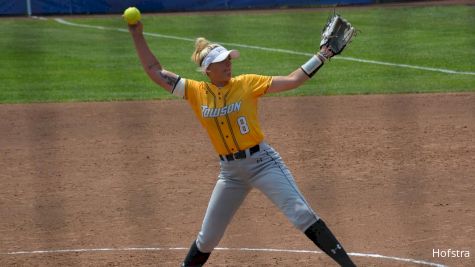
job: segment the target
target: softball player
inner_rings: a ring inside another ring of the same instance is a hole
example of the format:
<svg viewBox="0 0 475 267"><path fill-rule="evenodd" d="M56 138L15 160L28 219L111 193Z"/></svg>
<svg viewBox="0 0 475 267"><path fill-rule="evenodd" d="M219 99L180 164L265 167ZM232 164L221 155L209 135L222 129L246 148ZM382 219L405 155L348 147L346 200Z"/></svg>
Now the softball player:
<svg viewBox="0 0 475 267"><path fill-rule="evenodd" d="M143 26L140 22L136 25L129 27L138 55L145 71L152 80L169 92L188 101L200 122L207 132L220 159L220 171L217 182L211 196L201 229L184 260L182 266L203 266L213 250L217 246L233 216L251 189L256 188L266 195L287 217L290 221L322 250L341 266L355 266L341 245L322 220L312 209L299 190L291 173L277 152L266 143L258 121L257 110L258 98L265 94L294 89L313 76L326 60L334 55L325 46L299 68L287 76L263 76L251 74L232 77L232 59L239 57L238 50L229 50L218 44L211 43L203 38L197 38L195 45L196 49L191 58L199 67L202 73L208 77L208 82L186 79L164 69L149 48L143 35Z"/></svg>

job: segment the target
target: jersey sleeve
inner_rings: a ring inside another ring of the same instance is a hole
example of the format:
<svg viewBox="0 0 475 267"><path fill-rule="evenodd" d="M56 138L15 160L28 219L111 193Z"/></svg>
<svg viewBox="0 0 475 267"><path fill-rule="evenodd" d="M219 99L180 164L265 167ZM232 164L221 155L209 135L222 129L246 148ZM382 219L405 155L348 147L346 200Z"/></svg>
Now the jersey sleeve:
<svg viewBox="0 0 475 267"><path fill-rule="evenodd" d="M256 97L258 97L264 95L267 91L270 86L272 81L272 77L270 76L266 76L251 74L247 75L246 76L247 83L252 92L252 94Z"/></svg>
<svg viewBox="0 0 475 267"><path fill-rule="evenodd" d="M182 98L186 100L192 100L196 98L196 96L199 92L202 82L195 81L190 79L180 78L179 80L173 89L171 93L176 96Z"/></svg>
<svg viewBox="0 0 475 267"><path fill-rule="evenodd" d="M182 78L179 77L178 80L172 90L171 93L176 96L182 98L184 98L185 91L186 79Z"/></svg>
<svg viewBox="0 0 475 267"><path fill-rule="evenodd" d="M184 92L183 99L184 99L193 104L194 103L196 103L198 98L200 94L200 90L202 82L197 81L189 79L186 79L184 88Z"/></svg>

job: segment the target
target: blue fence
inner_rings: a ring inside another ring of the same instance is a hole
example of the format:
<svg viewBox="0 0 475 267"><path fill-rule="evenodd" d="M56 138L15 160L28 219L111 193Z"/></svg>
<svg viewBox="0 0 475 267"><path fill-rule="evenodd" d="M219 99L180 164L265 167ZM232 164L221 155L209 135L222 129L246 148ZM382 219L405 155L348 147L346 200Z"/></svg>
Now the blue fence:
<svg viewBox="0 0 475 267"><path fill-rule="evenodd" d="M337 4L341 5L356 4L367 4L375 2L374 0L0 0L0 15L26 15L30 14L35 15L62 14L95 14L120 13L126 8L130 6L136 6L143 12L158 12L219 10L257 8L292 7L319 5L330 5Z"/></svg>

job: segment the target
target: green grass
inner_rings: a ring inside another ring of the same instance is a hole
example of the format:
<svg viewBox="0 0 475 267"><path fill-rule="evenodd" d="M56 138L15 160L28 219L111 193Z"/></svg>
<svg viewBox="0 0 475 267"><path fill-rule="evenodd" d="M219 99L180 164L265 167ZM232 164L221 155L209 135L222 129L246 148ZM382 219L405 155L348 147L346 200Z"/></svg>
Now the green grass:
<svg viewBox="0 0 475 267"><path fill-rule="evenodd" d="M168 93L153 84L146 76L135 53L130 36L126 33L114 30L102 30L74 27L60 24L50 17L47 21L21 18L0 18L0 78L1 82L0 103L133 100L172 98ZM347 57L460 71L475 72L475 8L470 6L434 6L429 7L354 9L341 10L342 15L351 21L361 32L343 53L342 57ZM317 50L321 29L329 13L313 9L305 12L291 11L272 13L267 12L246 14L242 12L232 13L173 15L145 15L143 19L146 32L193 38L204 36L213 41L242 44L312 53ZM315 95L475 91L475 75L450 74L348 61L335 58L312 79L299 88L282 95ZM286 75L308 60L308 56L295 55L244 48L239 48L242 57L234 61L234 74L253 73L268 75ZM193 42L146 36L150 46L164 67L187 78L202 80L206 78L198 73L190 58L193 47ZM120 28L125 28L122 18L118 16L100 17L64 18L75 23Z"/></svg>

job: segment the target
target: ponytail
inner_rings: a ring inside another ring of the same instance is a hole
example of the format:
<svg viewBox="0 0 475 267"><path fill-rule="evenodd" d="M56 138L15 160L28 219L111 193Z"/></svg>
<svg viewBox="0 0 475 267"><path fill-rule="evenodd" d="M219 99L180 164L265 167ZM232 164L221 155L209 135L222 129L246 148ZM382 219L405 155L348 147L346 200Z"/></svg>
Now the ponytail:
<svg viewBox="0 0 475 267"><path fill-rule="evenodd" d="M217 46L217 44L212 43L208 40L206 38L200 37L195 40L195 50L191 56L191 60L197 64L200 67L203 60L206 56L213 48Z"/></svg>

